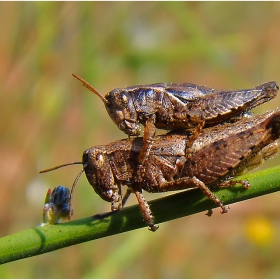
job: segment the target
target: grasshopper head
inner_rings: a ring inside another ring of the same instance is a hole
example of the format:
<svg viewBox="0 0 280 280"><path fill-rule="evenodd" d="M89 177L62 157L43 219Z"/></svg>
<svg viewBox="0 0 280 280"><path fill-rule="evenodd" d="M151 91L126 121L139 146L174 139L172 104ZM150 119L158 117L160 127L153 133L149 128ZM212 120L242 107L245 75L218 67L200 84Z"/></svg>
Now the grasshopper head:
<svg viewBox="0 0 280 280"><path fill-rule="evenodd" d="M125 133L130 136L138 136L141 131L141 127L138 119L138 115L132 100L130 93L125 89L114 89L105 95L105 99L108 101L105 104L106 108L111 118L114 122L119 128L121 130Z"/></svg>
<svg viewBox="0 0 280 280"><path fill-rule="evenodd" d="M118 186L115 182L115 180L106 151L103 147L94 147L86 150L83 155L83 164L85 173L88 180L91 185L99 196L106 201L111 202L113 206L113 204L120 201L121 197L119 194L120 190Z"/></svg>
<svg viewBox="0 0 280 280"><path fill-rule="evenodd" d="M87 82L85 80L74 74L72 74L75 78L82 82L83 85L95 94L101 99L105 106L111 118L114 122L119 128L121 130L130 136L137 136L141 133L141 128L139 123L138 116L137 112L134 106L133 101L128 90L124 89L115 89L106 94L104 98L94 87L93 87Z"/></svg>

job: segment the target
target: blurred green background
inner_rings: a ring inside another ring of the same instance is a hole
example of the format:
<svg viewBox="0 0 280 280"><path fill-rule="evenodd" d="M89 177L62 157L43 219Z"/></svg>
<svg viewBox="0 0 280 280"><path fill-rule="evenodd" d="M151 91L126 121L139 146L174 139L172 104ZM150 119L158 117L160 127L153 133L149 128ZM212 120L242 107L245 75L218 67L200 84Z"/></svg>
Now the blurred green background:
<svg viewBox="0 0 280 280"><path fill-rule="evenodd" d="M60 185L70 187L81 167L74 166L39 175L37 171L56 165L81 159L82 152L88 147L103 144L126 137L113 123L107 114L101 101L70 75L74 72L87 80L104 94L114 88L140 84L163 82L171 83L190 82L207 85L213 88L230 89L250 88L267 81L280 81L280 3L273 2L76 2L0 2L0 182L0 237L38 225L41 218L44 196L47 189ZM146 228L74 246L39 256L0 266L0 278L265 278L280 278L280 224L278 202L280 195L276 193L231 206L231 212L221 216L218 209L210 219L202 213L162 224L156 233L152 233ZM74 197L75 219L110 210L110 205L98 197L87 182L83 175L77 186ZM260 114L279 105L280 96L254 110ZM263 168L279 164L279 157L265 163ZM146 194L148 201L162 195ZM136 204L136 199L132 196L128 204Z"/></svg>

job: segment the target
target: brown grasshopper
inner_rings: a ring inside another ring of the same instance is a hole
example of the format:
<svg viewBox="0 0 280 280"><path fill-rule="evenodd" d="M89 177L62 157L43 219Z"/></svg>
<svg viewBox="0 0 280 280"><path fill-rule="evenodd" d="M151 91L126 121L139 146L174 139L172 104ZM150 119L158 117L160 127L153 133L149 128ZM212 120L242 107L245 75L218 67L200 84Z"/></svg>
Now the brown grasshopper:
<svg viewBox="0 0 280 280"><path fill-rule="evenodd" d="M257 106L274 98L279 88L277 82L268 82L251 89L227 91L217 90L204 86L189 83L177 84L167 84L163 83L133 86L125 88L117 88L102 96L99 92L83 79L74 74L72 75L82 82L84 86L96 94L103 102L109 115L115 124L124 132L130 136L139 136L141 131L140 123L145 126L143 138L143 146L138 158L138 180L145 176L145 164L154 141L157 128L169 130L180 129L192 129L192 134L187 139L186 152L190 148L204 126L212 126L240 116L244 113Z"/></svg>
<svg viewBox="0 0 280 280"><path fill-rule="evenodd" d="M145 221L148 225L150 230L154 231L159 227L155 226L151 210L142 193L142 189L152 193L181 190L196 187L202 190L207 197L221 207L221 213L226 213L229 208L224 206L222 202L209 188L214 187L228 187L239 183L248 188L250 182L231 180L235 177L262 164L263 160L270 158L278 152L278 144L277 140L280 136L280 109L260 115L241 119L234 123L228 123L203 129L190 149L189 157L186 157L186 144L191 132L185 131L173 131L165 135L156 136L145 164L146 172L140 183L137 179L138 156L143 148L144 142L143 138L130 138L118 141L105 145L92 147L84 151L82 161L68 164L83 164L83 168L76 178L71 191L71 198L78 179L84 170L89 182L100 197L111 203L111 211L122 208L130 193L135 194ZM122 196L122 185L129 186L126 194ZM64 166L63 165L40 172L49 171Z"/></svg>

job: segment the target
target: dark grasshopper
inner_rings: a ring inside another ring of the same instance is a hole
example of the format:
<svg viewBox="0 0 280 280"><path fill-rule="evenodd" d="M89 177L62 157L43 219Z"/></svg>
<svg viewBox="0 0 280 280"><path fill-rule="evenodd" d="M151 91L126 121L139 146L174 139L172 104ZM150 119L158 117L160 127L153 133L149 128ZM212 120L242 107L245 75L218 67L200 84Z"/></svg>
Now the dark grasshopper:
<svg viewBox="0 0 280 280"><path fill-rule="evenodd" d="M221 207L221 213L225 213L229 210L216 195L211 192L210 187L227 187L239 183L248 188L251 184L246 181L235 181L235 177L262 164L263 160L270 158L278 152L278 139L280 135L280 109L249 118L243 118L234 123L228 123L203 129L190 149L189 157L186 157L186 145L190 132L171 132L165 135L156 136L148 157L144 164L147 170L140 183L137 178L138 157L144 145L143 138L130 138L118 141L105 145L92 147L84 151L82 161L70 164L83 163L83 168L74 182L71 195L78 179L84 170L89 182L100 197L111 203L111 210L121 209L131 192L135 194L146 222L152 231L156 230L152 213L142 193L142 189L152 193L181 190L196 187L201 189L207 197ZM122 185L129 186L126 194L122 196ZM59 166L42 172L63 167Z"/></svg>
<svg viewBox="0 0 280 280"><path fill-rule="evenodd" d="M156 128L169 130L180 129L192 129L192 135L187 138L186 152L190 148L204 126L212 126L240 116L244 113L257 106L274 98L279 88L277 82L268 82L251 89L225 91L212 89L208 87L189 83L177 84L169 84L163 83L133 86L125 88L117 88L107 93L104 97L86 81L73 74L73 76L82 82L84 86L100 97L104 104L110 117L119 128L129 136L139 136L141 132L141 124L145 126L143 138L144 142L142 149L138 157L138 181L145 175L145 162L148 158L149 153L155 139Z"/></svg>

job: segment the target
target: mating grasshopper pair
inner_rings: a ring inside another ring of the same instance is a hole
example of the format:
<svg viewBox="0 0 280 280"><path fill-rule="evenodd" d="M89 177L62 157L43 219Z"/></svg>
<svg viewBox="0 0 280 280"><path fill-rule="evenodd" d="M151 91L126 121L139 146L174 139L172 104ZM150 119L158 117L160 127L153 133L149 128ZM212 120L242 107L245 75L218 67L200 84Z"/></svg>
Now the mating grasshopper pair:
<svg viewBox="0 0 280 280"><path fill-rule="evenodd" d="M70 164L82 164L83 168L74 182L71 193L69 207L71 207L72 192L77 181L84 170L89 182L100 197L111 203L111 210L122 208L130 193L135 193L146 223L153 232L157 229L150 209L142 193L142 189L151 192L161 192L179 190L195 187L199 188L212 200L222 208L222 213L226 213L229 209L211 191L209 187L225 187L240 183L249 188L249 183L245 181L235 181L229 180L242 173L261 164L262 159L266 159L277 153L280 127L280 110L272 111L260 116L246 118L241 116L250 109L275 97L279 86L274 82L270 82L249 90L231 91L219 91L204 87L191 84L171 85L159 84L118 89L111 91L102 99L111 117L123 131L130 135L138 135L140 131L139 127L140 123L145 125L144 137L131 138L120 140L104 146L98 146L87 149L83 154L82 162L76 162ZM170 129L177 128L182 129L160 136L155 136L155 127ZM128 186L127 192L122 196L122 185ZM90 85L82 80L85 86L92 89ZM55 169L62 166L58 166L41 172ZM233 123L222 123L230 119ZM208 126L202 130L203 126Z"/></svg>
<svg viewBox="0 0 280 280"><path fill-rule="evenodd" d="M248 90L223 91L209 88L209 87L188 83L178 84L169 84L161 83L142 86L135 86L124 88L118 88L111 91L103 97L99 92L83 79L74 74L72 75L82 82L84 86L96 94L102 100L109 115L115 124L124 132L130 136L139 136L141 132L141 124L145 126L143 138L144 144L138 159L138 180L141 180L145 172L144 164L148 156L153 143L157 128L169 130L180 129L192 129L192 135L187 139L186 152L190 148L204 126L213 126L239 117L253 108L274 98L279 88L276 82L269 82Z"/></svg>

